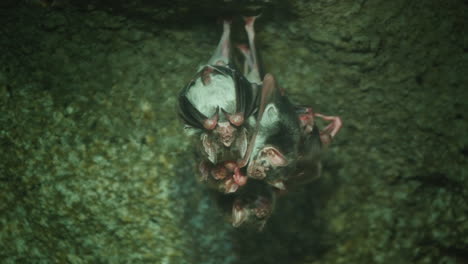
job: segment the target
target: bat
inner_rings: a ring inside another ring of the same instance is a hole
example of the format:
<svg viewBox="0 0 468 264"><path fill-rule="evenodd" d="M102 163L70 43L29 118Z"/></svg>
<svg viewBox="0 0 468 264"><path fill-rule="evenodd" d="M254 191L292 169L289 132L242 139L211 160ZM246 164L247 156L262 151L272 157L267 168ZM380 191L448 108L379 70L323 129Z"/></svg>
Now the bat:
<svg viewBox="0 0 468 264"><path fill-rule="evenodd" d="M186 131L194 137L202 158L199 164L200 180L218 193L219 200L228 205L231 222L234 227L244 225L255 226L261 231L274 210L277 195L288 190L292 186L299 186L320 176L321 168L320 155L324 146L329 145L342 126L341 118L334 116L328 116L314 112L311 107L294 105L288 98L284 90L279 87L272 74L262 74L256 52L254 24L257 17L246 17L245 28L248 38L248 45L237 45L244 58L243 72L239 71L232 61L230 37L231 21L223 21L223 32L215 52L206 65L202 66L192 79L181 91L178 98L179 114L185 125ZM316 118L320 118L330 123L320 132L315 123Z"/></svg>

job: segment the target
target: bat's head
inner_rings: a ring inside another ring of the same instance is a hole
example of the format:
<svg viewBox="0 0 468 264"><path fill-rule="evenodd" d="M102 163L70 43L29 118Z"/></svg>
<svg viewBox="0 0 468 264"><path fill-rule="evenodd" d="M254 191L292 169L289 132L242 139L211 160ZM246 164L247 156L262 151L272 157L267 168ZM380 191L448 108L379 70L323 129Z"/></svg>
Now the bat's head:
<svg viewBox="0 0 468 264"><path fill-rule="evenodd" d="M244 225L247 227L253 227L262 230L267 221L273 212L275 205L276 195L268 186L260 182L258 182L255 187L251 187L238 197L234 201L232 209L232 226L237 227Z"/></svg>
<svg viewBox="0 0 468 264"><path fill-rule="evenodd" d="M179 113L185 124L202 132L201 138L203 147L210 160L214 163L217 159L220 149L229 148L234 144L245 152L245 147L247 143L246 132L244 128L245 120L253 113L255 106L256 94L252 85L244 76L228 65L208 65L201 69L196 76L181 92L179 96Z"/></svg>

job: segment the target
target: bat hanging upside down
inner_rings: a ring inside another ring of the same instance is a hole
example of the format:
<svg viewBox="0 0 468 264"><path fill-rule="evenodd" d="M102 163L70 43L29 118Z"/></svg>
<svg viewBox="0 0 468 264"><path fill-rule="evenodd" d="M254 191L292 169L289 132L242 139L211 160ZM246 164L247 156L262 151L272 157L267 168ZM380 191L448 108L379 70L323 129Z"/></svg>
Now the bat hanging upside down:
<svg viewBox="0 0 468 264"><path fill-rule="evenodd" d="M311 107L292 104L271 74L262 74L256 54L254 24L256 17L246 17L245 28L248 38L248 45L237 46L244 59L241 72L232 62L230 36L231 21L223 21L223 34L214 54L206 65L202 67L195 76L179 94L179 114L184 122L186 131L194 137L202 157L199 167L200 173L199 179L221 195L230 197L221 201L229 201L230 217L233 226L237 227L245 223L262 229L273 210L277 194L286 191L291 186L309 182L320 175L321 167L320 155L323 145L329 145L342 126L341 119L335 116L328 116L314 112ZM317 117L330 123L320 132L315 123Z"/></svg>

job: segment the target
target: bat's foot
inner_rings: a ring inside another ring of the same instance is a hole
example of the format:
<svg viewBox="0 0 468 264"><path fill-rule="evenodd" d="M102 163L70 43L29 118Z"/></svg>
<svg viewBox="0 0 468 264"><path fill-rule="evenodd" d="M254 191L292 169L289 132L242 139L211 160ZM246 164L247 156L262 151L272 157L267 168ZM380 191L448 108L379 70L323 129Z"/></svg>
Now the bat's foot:
<svg viewBox="0 0 468 264"><path fill-rule="evenodd" d="M230 41L231 21L227 20L223 20L223 31L221 39L217 47L215 52L211 58L208 63L210 65L222 65L224 66L229 64L230 60L230 52L231 46Z"/></svg>
<svg viewBox="0 0 468 264"><path fill-rule="evenodd" d="M333 139L342 127L342 122L340 117L336 116L327 116L322 114L316 113L315 112L314 116L330 122L324 129L320 131L320 136L321 140L324 145L329 145Z"/></svg>
<svg viewBox="0 0 468 264"><path fill-rule="evenodd" d="M245 29L248 37L249 47L243 46L238 47L241 51L245 58L246 64L244 73L248 80L253 83L261 84L261 79L258 60L255 45L255 31L254 26L255 20L260 16L250 16L244 18L245 24Z"/></svg>
<svg viewBox="0 0 468 264"><path fill-rule="evenodd" d="M303 134L308 134L312 132L314 127L314 113L312 108L310 107L298 107L296 110L300 123L301 128L303 132Z"/></svg>
<svg viewBox="0 0 468 264"><path fill-rule="evenodd" d="M296 112L298 116L303 134L308 134L312 132L314 128L315 122L315 117L317 117L330 122L325 128L320 131L320 139L324 145L329 145L333 139L342 127L342 122L340 117L336 116L327 116L319 113L315 113L311 107L304 106L300 106L296 108Z"/></svg>

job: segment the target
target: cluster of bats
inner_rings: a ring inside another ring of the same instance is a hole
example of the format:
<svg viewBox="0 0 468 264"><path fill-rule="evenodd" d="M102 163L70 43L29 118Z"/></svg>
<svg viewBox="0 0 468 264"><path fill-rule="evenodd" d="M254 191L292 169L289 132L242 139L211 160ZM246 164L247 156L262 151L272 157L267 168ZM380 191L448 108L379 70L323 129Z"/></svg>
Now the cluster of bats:
<svg viewBox="0 0 468 264"><path fill-rule="evenodd" d="M257 57L254 40L255 36L254 27L255 17L246 17L244 22L249 45L237 45L244 59L242 72L232 63L230 37L231 21L224 21L222 36L214 54L209 61L181 91L178 98L179 114L185 124L185 129L194 139L201 155L199 166L199 179L215 191L233 226L238 227L242 225L255 227L261 231L273 211L277 196L283 194L293 187L309 182L319 176L321 171L320 155L324 145L328 145L341 128L341 118L334 116L327 116L314 112L311 107L292 104L286 95L284 90L278 87L272 74L262 74ZM329 124L319 131L315 123L316 118L324 119Z"/></svg>

